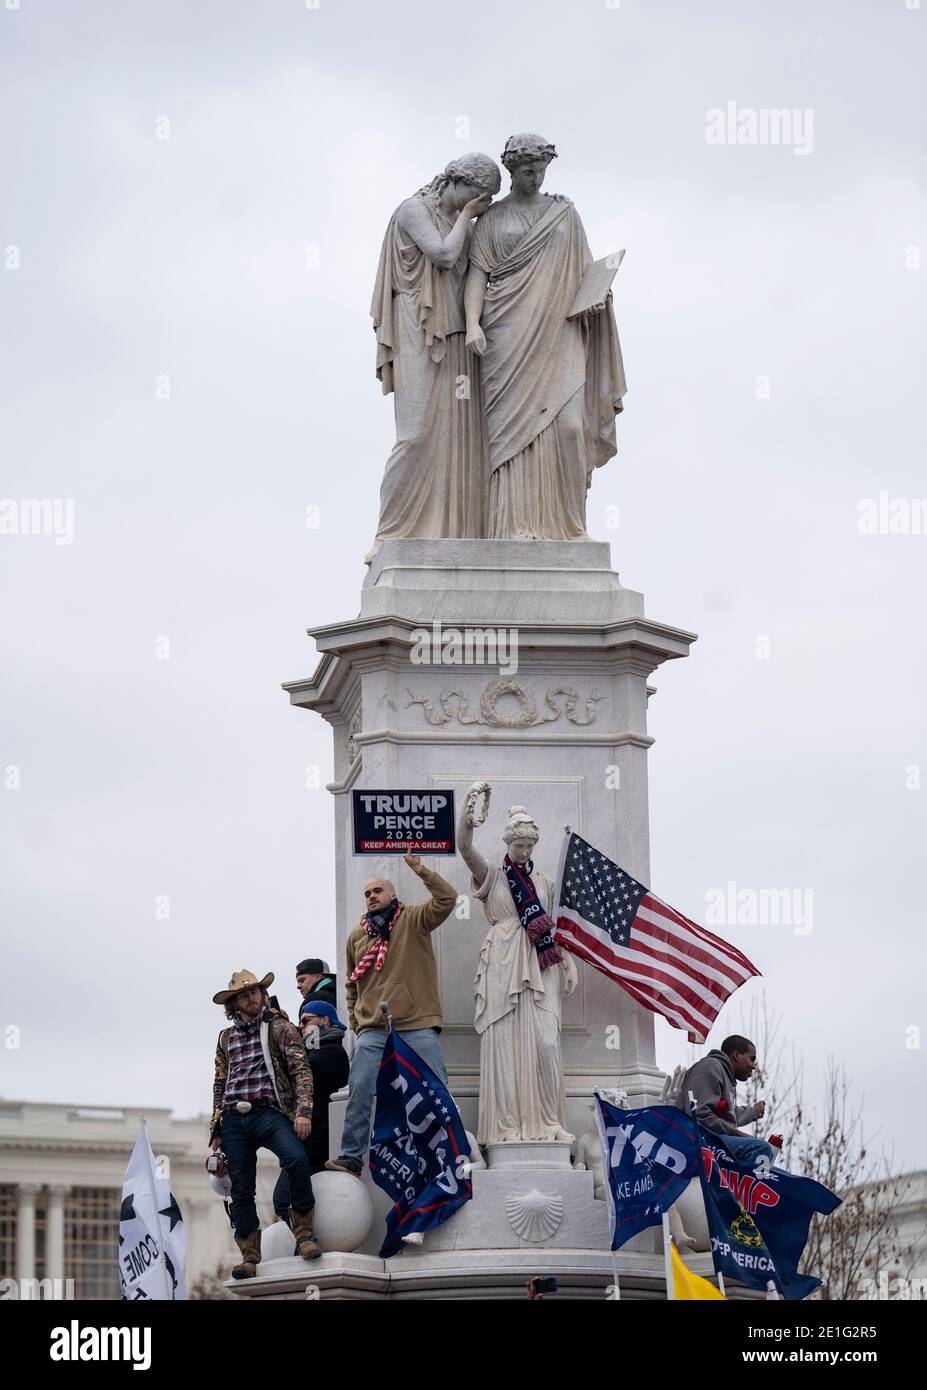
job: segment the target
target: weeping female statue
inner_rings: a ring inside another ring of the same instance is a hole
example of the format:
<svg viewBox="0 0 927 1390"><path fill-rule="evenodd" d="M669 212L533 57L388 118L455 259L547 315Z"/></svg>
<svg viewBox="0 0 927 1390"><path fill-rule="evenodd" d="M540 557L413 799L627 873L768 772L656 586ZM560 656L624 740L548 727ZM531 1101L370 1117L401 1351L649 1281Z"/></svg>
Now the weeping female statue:
<svg viewBox="0 0 927 1390"><path fill-rule="evenodd" d="M535 870L531 856L540 835L537 824L521 805L510 808L503 836L507 850L501 865L489 866L473 845L473 828L485 820L491 788L487 782L473 784L467 796L458 827L458 847L473 876L475 896L481 901L490 926L482 946L475 986L476 1003L475 1028L481 1039L478 1138L480 1145L523 1140L572 1142L573 1136L567 1131L560 1042L561 1020L561 991L569 995L577 985L576 967L571 957L555 945L551 918L554 884L547 876ZM478 815L475 802L483 796L482 814Z"/></svg>
<svg viewBox="0 0 927 1390"><path fill-rule="evenodd" d="M497 539L586 539L585 505L592 472L616 453L615 418L626 390L621 352L609 292L598 302L574 306L593 261L580 217L568 197L540 193L549 162L557 157L554 146L535 133L509 137L501 159L512 179L511 192L481 216L472 239L465 297L468 346L481 358L481 380L488 430L490 478L486 535Z"/></svg>
<svg viewBox="0 0 927 1390"><path fill-rule="evenodd" d="M395 537L478 537L483 534L487 468L478 358L466 348L463 297L472 220L486 211L502 180L497 164L486 155L471 152L454 160L431 183L400 204L391 218L382 246L371 310L377 343L376 373L385 394L395 393L396 442L385 467L377 533L368 561L384 539Z"/></svg>

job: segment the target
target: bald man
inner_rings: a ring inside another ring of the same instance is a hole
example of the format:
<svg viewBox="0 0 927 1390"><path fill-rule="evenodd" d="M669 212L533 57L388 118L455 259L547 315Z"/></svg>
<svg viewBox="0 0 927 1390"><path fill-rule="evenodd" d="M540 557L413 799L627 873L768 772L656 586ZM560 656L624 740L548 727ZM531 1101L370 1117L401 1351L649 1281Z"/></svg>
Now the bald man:
<svg viewBox="0 0 927 1390"><path fill-rule="evenodd" d="M430 901L410 906L401 903L390 880L372 879L364 887L366 909L358 926L349 933L346 946L346 994L349 1022L357 1038L351 1066L341 1154L325 1163L327 1168L360 1176L369 1143L371 1112L375 1095L377 1075L386 1040L385 1024L379 1005L386 1002L396 1030L446 1083L446 1072L438 1038L443 1021L436 963L430 935L447 919L456 903L457 892L442 876L422 866L419 856L408 854L403 859L431 893Z"/></svg>

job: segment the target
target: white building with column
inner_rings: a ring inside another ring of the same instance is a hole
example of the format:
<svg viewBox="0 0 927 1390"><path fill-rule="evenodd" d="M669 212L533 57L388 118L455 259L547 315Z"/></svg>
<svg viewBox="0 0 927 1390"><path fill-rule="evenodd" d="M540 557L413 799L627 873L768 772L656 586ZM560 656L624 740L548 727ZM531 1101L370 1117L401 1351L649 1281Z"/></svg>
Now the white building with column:
<svg viewBox="0 0 927 1390"><path fill-rule="evenodd" d="M80 1299L119 1299L117 1236L123 1177L138 1131L139 1108L52 1104L0 1099L0 1280L44 1280L73 1281L73 1297ZM225 1273L238 1256L223 1203L210 1187L204 1164L207 1151L207 1116L181 1120L165 1109L146 1109L153 1150L165 1165L186 1226L188 1257L188 1291L201 1276ZM258 1174L258 1205L263 1225L272 1220L271 1193L279 1167L272 1155L261 1153Z"/></svg>

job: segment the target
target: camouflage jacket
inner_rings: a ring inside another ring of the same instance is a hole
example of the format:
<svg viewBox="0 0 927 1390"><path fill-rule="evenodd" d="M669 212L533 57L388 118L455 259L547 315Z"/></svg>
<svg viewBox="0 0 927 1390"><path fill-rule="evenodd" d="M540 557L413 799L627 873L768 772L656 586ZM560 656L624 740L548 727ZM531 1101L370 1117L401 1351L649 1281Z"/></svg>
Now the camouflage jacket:
<svg viewBox="0 0 927 1390"><path fill-rule="evenodd" d="M261 1033L265 1054L269 1051L272 1068L272 1081L282 1109L290 1120L300 1116L311 1120L313 1097L313 1079L306 1057L304 1042L295 1026L282 1014L270 1009L269 1020L261 1024ZM222 1111L222 1105L229 1068L228 1038L232 1027L226 1027L219 1035L215 1057L212 1116L210 1130L210 1141L217 1135Z"/></svg>

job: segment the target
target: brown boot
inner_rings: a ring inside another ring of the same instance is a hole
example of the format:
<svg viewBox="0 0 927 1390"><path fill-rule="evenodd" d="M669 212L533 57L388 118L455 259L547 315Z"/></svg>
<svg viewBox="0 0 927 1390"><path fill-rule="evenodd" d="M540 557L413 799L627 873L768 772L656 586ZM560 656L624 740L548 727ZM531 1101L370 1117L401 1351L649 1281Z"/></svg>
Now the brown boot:
<svg viewBox="0 0 927 1390"><path fill-rule="evenodd" d="M290 1207L290 1220L291 1228L296 1239L297 1247L300 1255L307 1260L320 1257L322 1252L320 1247L313 1238L313 1208L304 1213Z"/></svg>
<svg viewBox="0 0 927 1390"><path fill-rule="evenodd" d="M233 1279L255 1278L258 1264L261 1258L261 1234L259 1228L245 1237L235 1236L235 1240L241 1253L242 1261L232 1269L231 1274Z"/></svg>

